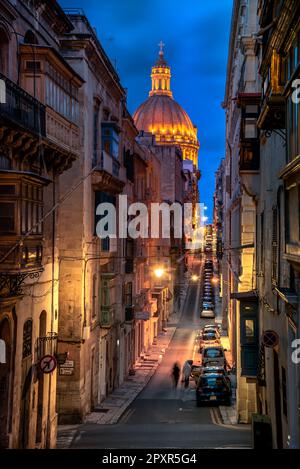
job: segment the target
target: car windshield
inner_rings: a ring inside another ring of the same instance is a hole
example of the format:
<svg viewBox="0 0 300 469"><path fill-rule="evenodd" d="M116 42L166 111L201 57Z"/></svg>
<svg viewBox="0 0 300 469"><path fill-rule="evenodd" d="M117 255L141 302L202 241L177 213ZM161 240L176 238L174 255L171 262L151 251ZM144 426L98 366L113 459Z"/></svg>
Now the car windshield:
<svg viewBox="0 0 300 469"><path fill-rule="evenodd" d="M224 382L223 377L215 376L204 376L206 377L201 377L201 387L220 387L224 386Z"/></svg>
<svg viewBox="0 0 300 469"><path fill-rule="evenodd" d="M212 332L207 332L209 333L204 333L203 335L203 339L206 340L212 340L216 339L216 334Z"/></svg>
<svg viewBox="0 0 300 469"><path fill-rule="evenodd" d="M216 358L223 357L223 353L222 349L218 349L208 348L210 349L205 349L204 354L205 357L208 358Z"/></svg>

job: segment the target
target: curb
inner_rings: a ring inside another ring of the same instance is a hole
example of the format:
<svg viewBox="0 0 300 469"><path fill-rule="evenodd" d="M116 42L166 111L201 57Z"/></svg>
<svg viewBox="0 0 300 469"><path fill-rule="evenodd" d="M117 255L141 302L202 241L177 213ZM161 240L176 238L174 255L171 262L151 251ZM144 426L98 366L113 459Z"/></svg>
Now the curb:
<svg viewBox="0 0 300 469"><path fill-rule="evenodd" d="M110 421L105 423L101 422L89 422L88 419L91 414L88 414L85 421L77 425L77 429L73 427L68 436L64 430L58 431L58 434L56 447L63 449L70 448L77 435L78 435L79 429L83 424L108 425L112 425L117 423L130 405L139 395L148 384L155 373L161 362L162 361L158 361L152 368L146 376L144 381L138 389L136 393L124 403L112 417ZM186 301L188 288L184 290L185 293L180 310L177 314L178 314L178 318L174 320L175 327L173 327L173 331L171 332L169 340L164 350L167 350L173 338L177 328L177 324L180 322L183 312Z"/></svg>

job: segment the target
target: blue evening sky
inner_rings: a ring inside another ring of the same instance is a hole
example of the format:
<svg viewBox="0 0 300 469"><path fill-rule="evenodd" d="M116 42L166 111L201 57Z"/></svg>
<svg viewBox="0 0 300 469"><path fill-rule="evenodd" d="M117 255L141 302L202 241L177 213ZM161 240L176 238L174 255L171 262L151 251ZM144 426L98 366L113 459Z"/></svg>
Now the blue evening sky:
<svg viewBox="0 0 300 469"><path fill-rule="evenodd" d="M102 45L118 71L123 86L128 89L128 108L132 114L140 103L147 99L150 86L150 70L158 54L158 44L161 39L165 44L165 57L171 68L172 77L171 86L175 100L186 110L192 121L198 128L198 137L200 142L199 165L202 175L200 183L200 198L208 207L208 215L211 220L212 213L214 184L214 175L220 160L224 156L225 140L225 115L221 106L224 96L229 35L232 5L232 0L105 0L59 0L63 8L82 7L91 24L96 30Z"/></svg>

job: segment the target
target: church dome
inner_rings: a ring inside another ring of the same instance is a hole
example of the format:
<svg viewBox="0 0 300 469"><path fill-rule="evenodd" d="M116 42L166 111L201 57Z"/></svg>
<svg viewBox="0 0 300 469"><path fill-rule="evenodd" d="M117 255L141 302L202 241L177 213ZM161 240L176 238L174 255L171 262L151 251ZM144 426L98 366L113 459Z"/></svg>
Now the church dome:
<svg viewBox="0 0 300 469"><path fill-rule="evenodd" d="M139 107L134 114L134 119L137 129L151 132L157 137L157 141L163 140L175 142L187 141L197 143L196 129L194 127L188 115L174 99L166 95L155 94L151 96L143 103Z"/></svg>
<svg viewBox="0 0 300 469"><path fill-rule="evenodd" d="M173 98L170 88L170 81L171 75L170 68L165 61L162 48L163 44L160 42L160 51L158 60L152 69L151 77L152 81L152 88L149 94L149 98L137 108L133 116L135 124L138 130L150 132L155 136L157 145L177 145L181 148L184 159L191 159L197 167L199 144L197 138L197 129L192 123L188 115L178 103Z"/></svg>

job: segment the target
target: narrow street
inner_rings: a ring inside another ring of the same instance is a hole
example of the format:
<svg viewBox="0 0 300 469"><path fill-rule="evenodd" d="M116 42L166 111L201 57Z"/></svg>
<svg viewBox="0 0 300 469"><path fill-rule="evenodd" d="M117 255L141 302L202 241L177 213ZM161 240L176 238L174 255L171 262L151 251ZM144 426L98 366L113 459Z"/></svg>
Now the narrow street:
<svg viewBox="0 0 300 469"><path fill-rule="evenodd" d="M249 427L241 425L231 426L226 426L221 423L220 415L217 407L196 407L194 384L191 379L189 389L185 389L180 381L176 390L172 387L171 372L173 364L177 361L182 366L186 359L193 359L197 361L199 357L195 343L196 334L202 325L211 321L200 320L201 285L197 283L189 285L181 319L178 324L175 333L159 367L149 383L133 402L116 425L103 425L87 424L80 426L78 433L72 444L72 448L239 448L251 448L251 436ZM201 274L201 264L200 260L195 260L193 273Z"/></svg>

